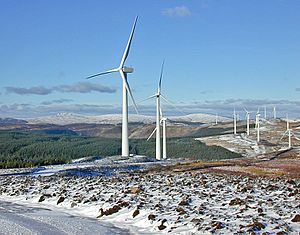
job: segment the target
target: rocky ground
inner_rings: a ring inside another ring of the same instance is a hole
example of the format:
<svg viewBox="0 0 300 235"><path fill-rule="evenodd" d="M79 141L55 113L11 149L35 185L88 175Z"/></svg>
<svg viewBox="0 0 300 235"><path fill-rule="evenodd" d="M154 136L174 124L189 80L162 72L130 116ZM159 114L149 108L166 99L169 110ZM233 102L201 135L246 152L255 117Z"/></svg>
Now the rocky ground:
<svg viewBox="0 0 300 235"><path fill-rule="evenodd" d="M300 180L293 179L262 177L255 177L236 174L210 173L205 170L200 170L181 172L168 171L164 172L128 173L110 177L103 176L91 177L81 177L45 176L34 177L28 176L19 177L13 176L0 177L0 200L14 200L20 203L28 203L48 207L62 208L69 213L97 218L101 221L111 222L117 226L130 229L131 232L144 233L199 234L257 233L272 234L298 234L300 230Z"/></svg>

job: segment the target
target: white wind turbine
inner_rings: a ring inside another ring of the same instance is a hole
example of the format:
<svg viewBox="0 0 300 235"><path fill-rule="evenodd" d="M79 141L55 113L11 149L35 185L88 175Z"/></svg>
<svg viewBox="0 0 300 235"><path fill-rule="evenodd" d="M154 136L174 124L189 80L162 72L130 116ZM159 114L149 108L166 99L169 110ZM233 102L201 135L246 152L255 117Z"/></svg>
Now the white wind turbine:
<svg viewBox="0 0 300 235"><path fill-rule="evenodd" d="M250 133L250 112L246 110L248 109L245 108L244 109L246 113L247 127L247 134L249 137Z"/></svg>
<svg viewBox="0 0 300 235"><path fill-rule="evenodd" d="M255 126L257 133L257 142L260 142L260 117L259 108L256 115L256 122Z"/></svg>
<svg viewBox="0 0 300 235"><path fill-rule="evenodd" d="M236 113L235 109L234 107L233 120L234 134L235 136L237 133L237 123L235 122L237 122L236 118L237 120Z"/></svg>
<svg viewBox="0 0 300 235"><path fill-rule="evenodd" d="M162 113L160 105L160 98L161 98L167 102L169 104L178 110L182 113L180 110L161 93L161 84L163 75L164 61L162 64L159 82L157 92L153 95L145 99L144 101L147 100L154 98L156 98L156 127L150 135L147 140L148 141L153 135L156 131L156 158L157 160L161 160L161 141L160 136L161 138L160 129L160 124L162 121L164 125L165 123L165 122L162 117ZM165 151L165 155L163 155L163 158L166 158L166 139L166 135L164 135L163 139L165 139L165 142L164 140L163 145L165 145L165 150L163 150L163 152Z"/></svg>
<svg viewBox="0 0 300 235"><path fill-rule="evenodd" d="M273 109L273 118L276 119L276 106L274 106Z"/></svg>
<svg viewBox="0 0 300 235"><path fill-rule="evenodd" d="M287 116L286 120L287 124L286 122L287 126L287 129L284 133L280 140L281 140L285 137L286 133L288 135L288 139L289 145L288 145L290 149L292 147L291 138L293 134L291 128L290 130L288 115Z"/></svg>
<svg viewBox="0 0 300 235"><path fill-rule="evenodd" d="M128 157L129 155L129 151L128 130L128 92L130 96L134 105L134 107L137 113L138 113L136 104L134 99L129 85L127 79L127 75L128 73L132 73L134 69L129 67L124 66L126 60L128 56L131 44L135 29L138 17L136 17L133 25L132 30L120 63L119 67L106 71L87 77L87 79L90 79L95 77L98 76L111 73L118 72L120 73L123 82L122 91L123 91L122 100L123 104L122 105L122 156Z"/></svg>
<svg viewBox="0 0 300 235"><path fill-rule="evenodd" d="M156 127L147 140L149 140L156 131L156 158L157 160L161 160L161 141L160 137L161 137L160 131L161 113L160 102L160 98L163 97L161 93L161 83L163 74L164 62L162 64L161 70L160 77L158 85L157 92L153 95L147 98L146 100L154 98L156 98Z"/></svg>
<svg viewBox="0 0 300 235"><path fill-rule="evenodd" d="M267 108L268 107L264 106L264 119L267 119Z"/></svg>

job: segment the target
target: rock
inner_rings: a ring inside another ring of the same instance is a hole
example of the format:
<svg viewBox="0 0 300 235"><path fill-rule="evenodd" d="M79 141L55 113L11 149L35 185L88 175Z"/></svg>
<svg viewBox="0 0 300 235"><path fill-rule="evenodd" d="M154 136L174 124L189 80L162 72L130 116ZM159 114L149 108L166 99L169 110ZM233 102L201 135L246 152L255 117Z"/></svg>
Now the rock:
<svg viewBox="0 0 300 235"><path fill-rule="evenodd" d="M229 203L230 206L237 205L241 205L245 204L245 201L244 201L239 198L234 198L236 199L232 199Z"/></svg>
<svg viewBox="0 0 300 235"><path fill-rule="evenodd" d="M182 207L178 207L177 206L176 211L179 212L179 215L186 214L186 212Z"/></svg>
<svg viewBox="0 0 300 235"><path fill-rule="evenodd" d="M132 187L129 189L129 193L136 194L137 194L143 191L141 187L137 186L139 187L134 186L136 187Z"/></svg>
<svg viewBox="0 0 300 235"><path fill-rule="evenodd" d="M189 205L189 201L186 199L182 199L184 200L180 200L182 201L177 205L181 206L185 206Z"/></svg>
<svg viewBox="0 0 300 235"><path fill-rule="evenodd" d="M161 222L161 223L158 227L159 230L162 230L166 228L167 227L163 224L168 221L165 219L164 218Z"/></svg>
<svg viewBox="0 0 300 235"><path fill-rule="evenodd" d="M294 222L300 222L300 215L298 214L297 213L291 221Z"/></svg>
<svg viewBox="0 0 300 235"><path fill-rule="evenodd" d="M156 217L154 214L149 214L148 216L148 220L150 220L154 221Z"/></svg>
<svg viewBox="0 0 300 235"><path fill-rule="evenodd" d="M77 203L73 202L71 204L71 208L75 207L76 205L77 207Z"/></svg>
<svg viewBox="0 0 300 235"><path fill-rule="evenodd" d="M129 204L129 203L125 201L121 201L121 202L113 206L113 207L106 210L104 211L101 207L100 210L100 215L96 217L98 218L103 216L104 215L108 216L109 215L116 213L124 207L128 206Z"/></svg>
<svg viewBox="0 0 300 235"><path fill-rule="evenodd" d="M259 214L263 213L263 209L262 208L258 208L257 210Z"/></svg>
<svg viewBox="0 0 300 235"><path fill-rule="evenodd" d="M162 230L166 228L167 227L163 224L160 224L158 227L159 230Z"/></svg>
<svg viewBox="0 0 300 235"><path fill-rule="evenodd" d="M280 231L275 234L277 235L288 235L288 233L284 231Z"/></svg>
<svg viewBox="0 0 300 235"><path fill-rule="evenodd" d="M134 218L140 213L138 209L136 209L133 213L132 217L133 215L133 219Z"/></svg>
<svg viewBox="0 0 300 235"><path fill-rule="evenodd" d="M40 197L38 201L39 202L43 202L45 200L45 196L43 195L41 196Z"/></svg>
<svg viewBox="0 0 300 235"><path fill-rule="evenodd" d="M221 222L215 221L217 222L213 222L212 227L213 225L214 229L221 229L225 227L225 225Z"/></svg>
<svg viewBox="0 0 300 235"><path fill-rule="evenodd" d="M58 199L57 204L57 206L60 202L61 203L66 199L62 196Z"/></svg>

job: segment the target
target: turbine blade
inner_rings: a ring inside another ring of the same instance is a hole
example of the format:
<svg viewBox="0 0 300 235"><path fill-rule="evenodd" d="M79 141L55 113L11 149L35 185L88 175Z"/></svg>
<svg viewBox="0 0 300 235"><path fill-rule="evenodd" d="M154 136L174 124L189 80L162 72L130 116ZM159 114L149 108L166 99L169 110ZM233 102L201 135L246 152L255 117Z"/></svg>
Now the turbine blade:
<svg viewBox="0 0 300 235"><path fill-rule="evenodd" d="M172 102L166 98L166 97L161 94L161 96L166 102L172 106L178 111L182 114L185 115L187 115L179 109L174 103L175 102Z"/></svg>
<svg viewBox="0 0 300 235"><path fill-rule="evenodd" d="M130 48L132 40L136 25L138 17L139 16L136 16L133 27L132 28L132 29L127 45L124 52L123 56L121 60L120 65L119 67L121 68L123 67L127 57L129 53Z"/></svg>
<svg viewBox="0 0 300 235"><path fill-rule="evenodd" d="M147 97L147 98L142 100L137 103L138 104L139 104L148 100L156 97L156 95L154 95Z"/></svg>
<svg viewBox="0 0 300 235"><path fill-rule="evenodd" d="M94 75L88 77L85 79L90 79L95 77L98 76L111 73L116 72L118 72L118 69L110 69L112 70L108 70Z"/></svg>
<svg viewBox="0 0 300 235"><path fill-rule="evenodd" d="M280 141L283 139L288 132L289 131L285 131L281 138L280 137Z"/></svg>
<svg viewBox="0 0 300 235"><path fill-rule="evenodd" d="M138 111L137 106L133 97L131 90L127 81L125 73L121 70L120 71L120 72L122 79L125 84L126 89L128 92L130 96L134 106L136 112L138 115Z"/></svg>
<svg viewBox="0 0 300 235"><path fill-rule="evenodd" d="M147 139L147 141L153 136L156 131L156 128L155 128Z"/></svg>
<svg viewBox="0 0 300 235"><path fill-rule="evenodd" d="M160 115L162 119L163 117L163 115L161 107L160 109Z"/></svg>
<svg viewBox="0 0 300 235"><path fill-rule="evenodd" d="M161 83L163 75L164 63L164 61L163 61L161 69L160 77L159 82L159 84L158 89L160 93L161 90Z"/></svg>

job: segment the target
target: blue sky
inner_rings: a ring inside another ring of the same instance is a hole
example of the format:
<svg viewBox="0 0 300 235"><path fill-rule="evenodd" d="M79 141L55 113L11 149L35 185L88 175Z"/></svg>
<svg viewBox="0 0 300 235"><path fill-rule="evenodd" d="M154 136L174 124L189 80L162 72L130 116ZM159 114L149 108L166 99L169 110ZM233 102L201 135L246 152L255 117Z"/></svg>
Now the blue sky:
<svg viewBox="0 0 300 235"><path fill-rule="evenodd" d="M132 1L89 1L63 0L41 1L34 0L22 1L0 1L0 94L0 117L26 117L48 115L60 112L72 112L86 114L121 113L121 80L118 74L103 76L86 82L84 78L95 73L116 67L119 63L129 35L135 16L140 15L130 53L126 65L134 67L135 72L128 77L136 102L155 93L161 64L165 58L165 70L162 88L163 93L177 104L187 113L218 113L229 117L233 109L242 110L243 106L256 111L258 107L266 105L270 111L274 104L282 116L287 112L292 116L300 116L300 65L300 1L292 0L256 0L250 1L230 0L226 1L212 0L178 1L174 0ZM141 114L154 114L154 100L139 105ZM177 114L166 104L163 109L169 114Z"/></svg>

